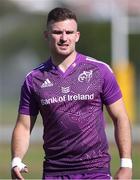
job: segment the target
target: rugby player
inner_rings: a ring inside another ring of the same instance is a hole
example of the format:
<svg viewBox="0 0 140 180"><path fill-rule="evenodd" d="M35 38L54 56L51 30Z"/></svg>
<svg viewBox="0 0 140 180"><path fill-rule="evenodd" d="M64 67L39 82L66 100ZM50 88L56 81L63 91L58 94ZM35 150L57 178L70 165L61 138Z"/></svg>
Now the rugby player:
<svg viewBox="0 0 140 180"><path fill-rule="evenodd" d="M108 144L105 132L105 120L103 110L105 105L112 119L114 125L115 137L120 157L120 166L115 176L116 179L132 179L131 142L131 128L122 97L122 94L112 70L108 65L101 61L80 53L76 51L76 44L79 40L80 36L77 19L75 15L71 10L64 8L56 8L49 12L47 22L47 27L44 34L49 46L51 55L46 61L27 75L22 86L18 118L13 132L11 144L12 158L12 179L24 179L22 172L28 172L27 166L23 163L23 159L28 149L30 139L30 135L36 121L39 112L42 117L44 129L43 138L44 142L43 146L45 155L43 165L42 179L111 179L110 162L111 158L108 151Z"/></svg>

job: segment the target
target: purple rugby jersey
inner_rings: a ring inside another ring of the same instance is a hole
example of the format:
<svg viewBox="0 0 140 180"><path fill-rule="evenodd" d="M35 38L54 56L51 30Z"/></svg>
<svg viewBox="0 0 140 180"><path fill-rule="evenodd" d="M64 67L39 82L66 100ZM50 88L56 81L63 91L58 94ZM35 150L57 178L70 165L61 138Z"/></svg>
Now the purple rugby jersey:
<svg viewBox="0 0 140 180"><path fill-rule="evenodd" d="M44 131L43 137L44 141L45 160L44 163L44 173L52 175L66 174L102 172L110 173L110 156L108 153L108 145L105 133L104 126L103 104L109 105L120 99L122 97L121 92L114 75L112 71L108 65L102 62L78 53L77 54L76 59L68 69L64 72L63 72L51 62L51 58L46 62L28 74L22 87L20 104L19 109L19 113L34 116L40 112L43 119Z"/></svg>

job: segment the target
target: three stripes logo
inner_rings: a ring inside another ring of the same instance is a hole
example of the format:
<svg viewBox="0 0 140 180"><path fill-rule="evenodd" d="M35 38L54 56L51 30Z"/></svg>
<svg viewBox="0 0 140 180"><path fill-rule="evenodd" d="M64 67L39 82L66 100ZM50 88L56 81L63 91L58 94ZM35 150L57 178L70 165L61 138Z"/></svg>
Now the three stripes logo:
<svg viewBox="0 0 140 180"><path fill-rule="evenodd" d="M53 85L53 83L47 78L43 83L41 86L41 88L52 87Z"/></svg>

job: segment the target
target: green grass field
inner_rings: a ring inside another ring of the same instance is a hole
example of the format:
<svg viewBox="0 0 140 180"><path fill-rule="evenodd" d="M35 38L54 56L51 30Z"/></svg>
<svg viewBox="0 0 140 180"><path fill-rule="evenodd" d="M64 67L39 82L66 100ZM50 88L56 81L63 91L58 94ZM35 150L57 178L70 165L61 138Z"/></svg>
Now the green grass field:
<svg viewBox="0 0 140 180"><path fill-rule="evenodd" d="M24 161L28 166L30 172L29 173L24 175L25 179L41 179L42 173L42 168L43 154L42 145L40 144L31 144L28 152L24 160ZM0 179L10 179L10 145L6 144L0 144ZM140 179L140 173L139 169L140 165L140 144L139 146L138 144L133 146L133 179ZM112 174L113 176L115 172L119 166L119 157L116 148L116 146L112 145L111 144L110 152L112 156L112 161L111 165L112 169Z"/></svg>

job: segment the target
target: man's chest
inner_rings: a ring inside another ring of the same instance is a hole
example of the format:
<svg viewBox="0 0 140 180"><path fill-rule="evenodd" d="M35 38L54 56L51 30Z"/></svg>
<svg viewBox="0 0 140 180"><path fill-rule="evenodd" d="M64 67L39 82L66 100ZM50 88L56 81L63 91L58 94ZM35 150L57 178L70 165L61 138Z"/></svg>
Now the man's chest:
<svg viewBox="0 0 140 180"><path fill-rule="evenodd" d="M63 102L80 101L87 100L91 100L91 101L98 97L101 91L102 82L101 77L99 72L96 68L92 68L91 67L87 68L81 68L77 69L71 73L66 76L63 74L55 74L50 72L48 73L43 73L41 77L36 79L34 79L35 87L35 92L38 98L42 105L46 105Z"/></svg>

